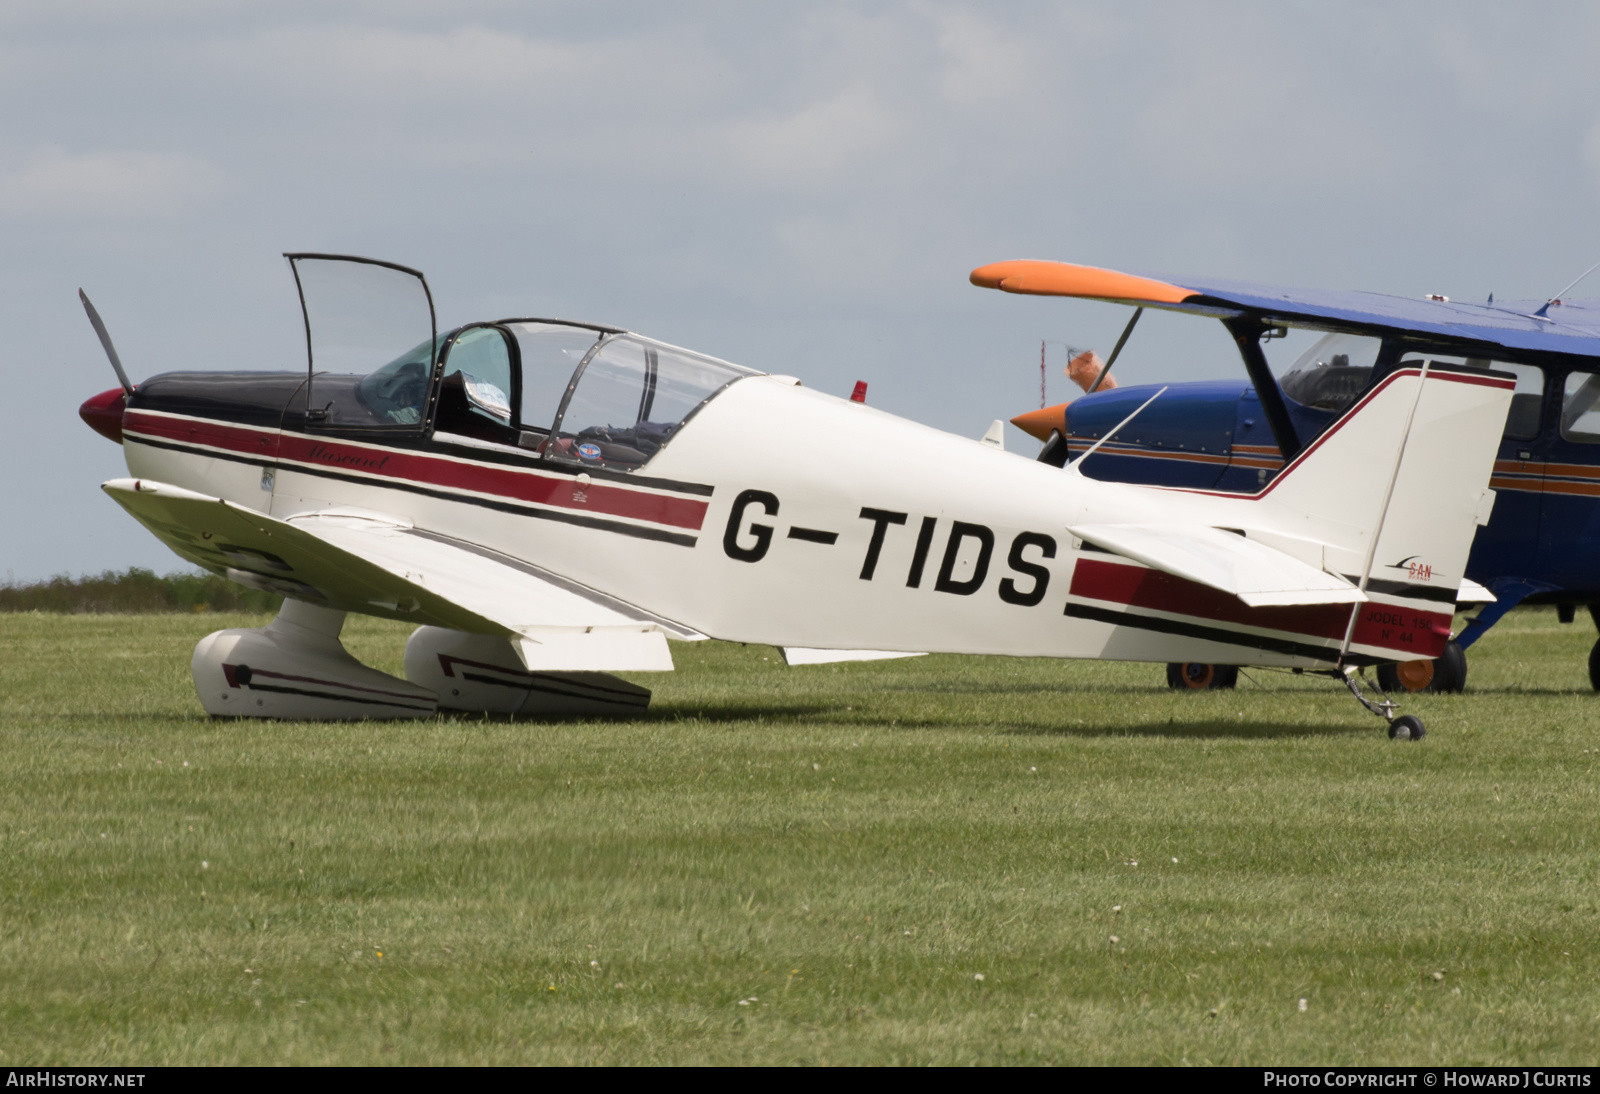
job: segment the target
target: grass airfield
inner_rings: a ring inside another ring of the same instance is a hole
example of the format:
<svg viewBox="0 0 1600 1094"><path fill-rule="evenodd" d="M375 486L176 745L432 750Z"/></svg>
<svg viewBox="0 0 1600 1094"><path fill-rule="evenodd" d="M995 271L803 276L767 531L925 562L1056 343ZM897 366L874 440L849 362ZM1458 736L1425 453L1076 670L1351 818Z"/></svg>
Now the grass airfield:
<svg viewBox="0 0 1600 1094"><path fill-rule="evenodd" d="M187 674L193 643L210 629L264 623L267 616L0 616L0 1064L816 1063L1349 1064L1600 1063L1600 704L1585 676L1592 626L1559 626L1553 612L1516 612L1472 650L1468 694L1409 700L1430 731L1422 743L1396 743L1333 682L1256 671L1235 693L1171 694L1160 667L953 657L790 669L766 646L675 645L676 674L633 676L657 692L650 718L630 723L538 723L475 718L368 724L217 722L202 716ZM353 618L345 642L362 661L399 673L405 626Z"/></svg>

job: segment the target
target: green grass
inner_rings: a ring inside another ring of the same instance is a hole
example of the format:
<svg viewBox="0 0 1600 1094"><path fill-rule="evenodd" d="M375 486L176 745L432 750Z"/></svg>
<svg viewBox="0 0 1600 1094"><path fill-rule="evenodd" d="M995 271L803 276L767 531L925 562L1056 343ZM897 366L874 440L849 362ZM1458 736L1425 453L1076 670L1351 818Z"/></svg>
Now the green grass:
<svg viewBox="0 0 1600 1094"><path fill-rule="evenodd" d="M1511 617L1473 650L1468 695L1411 700L1431 731L1421 744L1397 744L1331 682L1258 672L1235 693L1170 694L1157 667L934 656L902 662L789 669L765 646L675 645L678 673L635 677L657 688L651 717L634 723L540 723L468 718L365 724L221 722L203 718L187 677L191 646L207 630L266 617L0 615L0 1065L59 1063L1589 1063L1599 1062L1600 717L1583 668L1593 631L1527 611ZM405 628L357 619L345 636L357 657L397 672Z"/></svg>

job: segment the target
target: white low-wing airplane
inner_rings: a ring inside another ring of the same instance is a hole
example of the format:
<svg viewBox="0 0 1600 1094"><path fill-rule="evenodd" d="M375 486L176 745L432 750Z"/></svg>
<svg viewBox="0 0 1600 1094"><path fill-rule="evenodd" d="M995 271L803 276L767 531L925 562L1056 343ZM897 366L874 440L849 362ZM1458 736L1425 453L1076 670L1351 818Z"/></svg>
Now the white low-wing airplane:
<svg viewBox="0 0 1600 1094"><path fill-rule="evenodd" d="M199 700L211 714L295 718L410 717L445 709L534 713L624 713L645 707L651 693L609 673L672 668L667 640L705 637L782 646L791 664L938 652L1294 667L1336 675L1400 737L1421 737L1421 722L1361 693L1353 674L1363 664L1437 656L1450 634L1451 608L1476 526L1488 519L1490 472L1515 381L1507 375L1440 364L1398 371L1365 396L1258 495L1245 497L1102 482L969 439L614 328L543 319L508 319L435 333L431 296L420 272L350 256L288 255L304 308L310 368L278 373L174 372L129 384L99 318L83 299L123 385L85 403L84 419L124 445L130 477L103 484L108 494L188 562L288 598L268 627L216 632L198 643L192 667ZM414 622L404 681L359 664L337 640L348 611ZM1086 297L1150 302L1152 281L1134 292L1091 273ZM1417 559L1408 582L1370 580L1375 558Z"/></svg>

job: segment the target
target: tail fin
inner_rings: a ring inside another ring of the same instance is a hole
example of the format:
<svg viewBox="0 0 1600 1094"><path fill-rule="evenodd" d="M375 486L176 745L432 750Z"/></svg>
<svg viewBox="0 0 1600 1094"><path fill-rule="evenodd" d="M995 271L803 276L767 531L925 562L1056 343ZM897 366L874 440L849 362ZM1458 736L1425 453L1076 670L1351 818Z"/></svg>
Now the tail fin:
<svg viewBox="0 0 1600 1094"><path fill-rule="evenodd" d="M1323 567L1364 585L1369 593L1453 604L1477 525L1486 523L1494 494L1487 487L1510 403L1515 378L1507 374L1434 363L1403 368L1386 377L1276 477L1261 497L1274 513L1276 529L1323 544Z"/></svg>

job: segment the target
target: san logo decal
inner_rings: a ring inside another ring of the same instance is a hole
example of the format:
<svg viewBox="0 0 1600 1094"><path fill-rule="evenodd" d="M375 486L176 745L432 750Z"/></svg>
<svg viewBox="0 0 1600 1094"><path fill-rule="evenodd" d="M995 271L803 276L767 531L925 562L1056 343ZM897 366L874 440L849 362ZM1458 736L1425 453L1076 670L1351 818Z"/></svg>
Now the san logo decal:
<svg viewBox="0 0 1600 1094"><path fill-rule="evenodd" d="M1422 581L1431 581L1432 575L1432 564L1417 561L1421 556L1413 555L1405 558L1387 568L1406 570L1408 579Z"/></svg>

